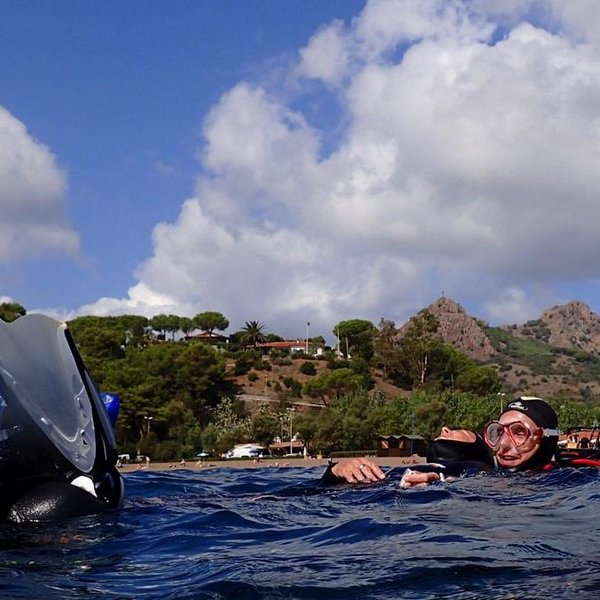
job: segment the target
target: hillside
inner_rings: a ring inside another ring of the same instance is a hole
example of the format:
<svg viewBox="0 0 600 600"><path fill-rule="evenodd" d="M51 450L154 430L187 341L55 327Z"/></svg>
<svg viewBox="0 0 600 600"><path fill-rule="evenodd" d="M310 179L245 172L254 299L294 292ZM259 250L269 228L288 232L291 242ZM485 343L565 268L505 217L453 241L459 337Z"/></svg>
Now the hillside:
<svg viewBox="0 0 600 600"><path fill-rule="evenodd" d="M466 314L460 305L453 300L442 297L427 308L440 320L440 334L442 339L478 362L497 366L504 382L507 393L525 393L550 397L581 398L600 397L600 318L584 303L575 301L548 309L537 319L521 325L514 325L492 328L482 321Z"/></svg>
<svg viewBox="0 0 600 600"><path fill-rule="evenodd" d="M513 334L525 337L533 337L558 348L578 350L598 355L600 351L600 317L591 311L588 305L579 301L574 301L563 305L555 306L545 311L538 320L529 322L521 326L513 327Z"/></svg>
<svg viewBox="0 0 600 600"><path fill-rule="evenodd" d="M426 308L437 317L439 324L438 335L442 341L452 345L478 363L493 365L499 370L507 396L516 393L570 399L600 399L600 318L584 303L576 301L546 309L539 318L520 325L489 327L485 322L467 314L457 302L449 298L441 297ZM237 379L245 394L274 398L286 379L295 379L301 384L310 377L299 372L300 360L295 360L287 365L271 364L273 370L263 373L257 381L250 381L246 375ZM381 373L371 371L377 389L391 395L407 393L385 381ZM319 373L327 367L325 361L314 361ZM399 338L408 324L398 329ZM302 398L307 402L316 402L309 398Z"/></svg>
<svg viewBox="0 0 600 600"><path fill-rule="evenodd" d="M464 309L456 302L449 298L441 297L429 306L427 310L438 318L439 324L438 334L445 342L450 344L477 362L488 362L498 353L485 333L480 322L465 313Z"/></svg>

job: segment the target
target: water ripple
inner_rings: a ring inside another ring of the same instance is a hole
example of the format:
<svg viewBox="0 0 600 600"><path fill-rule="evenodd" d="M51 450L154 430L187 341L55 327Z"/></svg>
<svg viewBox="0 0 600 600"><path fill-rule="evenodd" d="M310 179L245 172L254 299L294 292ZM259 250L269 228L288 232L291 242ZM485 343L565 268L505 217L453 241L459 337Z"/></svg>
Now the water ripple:
<svg viewBox="0 0 600 600"><path fill-rule="evenodd" d="M317 485L321 469L279 469L257 468L248 470L216 469L201 471L138 472L126 475L127 497L124 511L56 524L0 527L0 581L3 597L28 599L141 598L166 600L277 599L326 599L455 598L579 598L595 594L600 584L600 561L595 559L599 525L600 478L598 471L565 469L543 475L479 476L413 490L402 490L393 478L372 486L322 488Z"/></svg>

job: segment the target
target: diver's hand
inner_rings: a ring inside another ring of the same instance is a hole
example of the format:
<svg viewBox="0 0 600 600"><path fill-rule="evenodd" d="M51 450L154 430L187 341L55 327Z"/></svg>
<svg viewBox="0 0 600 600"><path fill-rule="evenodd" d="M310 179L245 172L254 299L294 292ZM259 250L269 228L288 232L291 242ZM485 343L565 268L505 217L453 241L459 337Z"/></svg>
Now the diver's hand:
<svg viewBox="0 0 600 600"><path fill-rule="evenodd" d="M440 474L435 472L418 472L407 469L402 478L400 485L403 488L407 488L421 486L425 486L437 481L441 480Z"/></svg>
<svg viewBox="0 0 600 600"><path fill-rule="evenodd" d="M349 483L364 483L375 482L384 479L385 475L376 463L366 458L354 458L342 460L332 467L332 474L341 479Z"/></svg>

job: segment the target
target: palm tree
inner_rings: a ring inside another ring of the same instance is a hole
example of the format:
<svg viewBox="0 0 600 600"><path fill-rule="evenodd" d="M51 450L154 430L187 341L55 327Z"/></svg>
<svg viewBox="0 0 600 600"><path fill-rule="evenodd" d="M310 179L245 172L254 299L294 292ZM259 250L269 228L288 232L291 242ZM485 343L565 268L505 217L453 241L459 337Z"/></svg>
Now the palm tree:
<svg viewBox="0 0 600 600"><path fill-rule="evenodd" d="M265 341L265 336L264 331L265 325L258 321L250 321L245 323L245 326L241 330L242 334L240 338L242 345L246 347L251 346L255 346L259 343Z"/></svg>

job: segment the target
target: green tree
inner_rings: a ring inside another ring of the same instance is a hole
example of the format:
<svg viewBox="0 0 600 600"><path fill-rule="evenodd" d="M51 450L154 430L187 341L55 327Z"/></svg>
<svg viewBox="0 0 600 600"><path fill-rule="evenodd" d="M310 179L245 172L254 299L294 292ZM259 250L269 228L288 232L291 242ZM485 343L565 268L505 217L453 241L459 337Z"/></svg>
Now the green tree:
<svg viewBox="0 0 600 600"><path fill-rule="evenodd" d="M149 324L154 330L159 332L165 340L168 332L171 334L171 339L174 341L175 333L180 330L180 318L178 315L170 314L161 314L153 316L149 321Z"/></svg>
<svg viewBox="0 0 600 600"><path fill-rule="evenodd" d="M593 405L573 400L549 400L549 402L557 414L559 422L559 426L562 430L592 424L592 425L600 423L600 406L597 404Z"/></svg>
<svg viewBox="0 0 600 600"><path fill-rule="evenodd" d="M301 373L307 375L312 376L316 375L317 371L314 362L306 361L300 365L299 370Z"/></svg>
<svg viewBox="0 0 600 600"><path fill-rule="evenodd" d="M312 445L314 450L328 456L332 451L338 451L343 449L343 417L339 412L332 411L326 415L322 415L322 418L317 421L312 441Z"/></svg>
<svg viewBox="0 0 600 600"><path fill-rule="evenodd" d="M193 319L188 317L180 317L179 322L179 328L184 335L185 336L189 335L190 332L196 328Z"/></svg>
<svg viewBox="0 0 600 600"><path fill-rule="evenodd" d="M229 395L234 395L237 391L234 385L226 378L226 367L223 355L207 344L186 344L181 352L176 358L174 366L175 378L175 393L193 413L197 420L202 424L208 417L205 409L217 406L222 398Z"/></svg>
<svg viewBox="0 0 600 600"><path fill-rule="evenodd" d="M319 397L325 405L334 400L338 400L344 395L349 394L361 388L362 380L361 376L355 374L353 370L348 368L343 368L325 372L304 384L303 388L303 392L312 397Z"/></svg>
<svg viewBox="0 0 600 600"><path fill-rule="evenodd" d="M85 334L76 339L85 362L91 358L98 359L109 359L122 358L125 353L123 347L123 335L119 332L109 328L98 326L87 328Z"/></svg>
<svg viewBox="0 0 600 600"><path fill-rule="evenodd" d="M433 390L437 389L441 391L446 389L463 391L481 395L500 392L501 386L501 380L495 368L490 366L477 366L473 360L449 344L439 343L432 343L429 354L429 364L427 381L420 387L426 387Z"/></svg>
<svg viewBox="0 0 600 600"><path fill-rule="evenodd" d="M13 302L4 302L0 304L0 319L6 322L11 322L22 316L26 315L26 309L21 305L17 303Z"/></svg>
<svg viewBox="0 0 600 600"><path fill-rule="evenodd" d="M393 321L382 318L379 324L378 330L374 337L374 348L376 355L376 363L381 369L385 378L395 382L403 388L407 384L404 363L399 348L399 340L398 331Z"/></svg>
<svg viewBox="0 0 600 600"><path fill-rule="evenodd" d="M204 428L202 435L202 441L203 449L209 451L215 455L219 456L230 449L237 443L247 441L251 441L252 426L251 421L244 413L243 407L240 403L226 397L214 410L212 422Z"/></svg>
<svg viewBox="0 0 600 600"><path fill-rule="evenodd" d="M303 441L311 453L314 452L320 452L322 448L317 448L315 440L319 419L319 415L323 415L320 411L318 414L310 413L300 413L294 424L296 430L299 438ZM280 417L280 424L284 418ZM319 409L319 411L325 410L327 409Z"/></svg>
<svg viewBox="0 0 600 600"><path fill-rule="evenodd" d="M115 329L123 333L123 346L142 347L146 345L148 341L148 335L149 321L147 317L138 315L120 315L122 316L113 317L112 320Z"/></svg>
<svg viewBox="0 0 600 600"><path fill-rule="evenodd" d="M408 371L409 376L413 383L423 386L430 369L431 355L434 349L439 347L440 342L437 336L440 321L426 309L419 312L409 323L401 339L400 346L401 353Z"/></svg>
<svg viewBox="0 0 600 600"><path fill-rule="evenodd" d="M160 408L158 412L158 418L163 420L166 425L166 438L176 442L174 450L180 457L193 456L197 452L202 449L202 433L198 422L192 410L181 401L177 399L171 399L168 403Z"/></svg>
<svg viewBox="0 0 600 600"><path fill-rule="evenodd" d="M439 433L441 428L448 423L449 419L448 408L443 402L434 399L433 401L421 404L415 409L414 416L414 431L427 439L434 439Z"/></svg>
<svg viewBox="0 0 600 600"><path fill-rule="evenodd" d="M402 396L396 396L385 403L383 407L379 409L380 428L379 431L382 435L393 435L405 433L412 433L412 425L414 422L414 414L416 403L412 397L407 398Z"/></svg>
<svg viewBox="0 0 600 600"><path fill-rule="evenodd" d="M111 342L116 341L123 350L127 348L138 348L146 346L148 342L148 319L142 316L134 315L124 315L115 317L102 317L88 316L75 318L68 323L69 329L78 346L84 350L88 349L91 356L100 348L98 339L94 340L88 338L99 338L99 333ZM115 357L117 353L104 349L103 354Z"/></svg>
<svg viewBox="0 0 600 600"><path fill-rule="evenodd" d="M119 420L119 433L122 439L133 442L143 439L145 435L145 417L153 417L152 427L155 434L160 438L167 435L168 424L161 421L158 417L159 409L177 396L177 391L175 378L176 370L176 358L185 347L179 344L167 343L142 349L131 349L123 359L107 361L103 370L103 376L100 382L103 389L118 393L122 399Z"/></svg>
<svg viewBox="0 0 600 600"><path fill-rule="evenodd" d="M358 392L351 395L346 395L335 404L317 411L301 415L298 421L297 429L301 438L309 447L311 451L329 454L334 451L344 451L367 450L372 451L375 447L376 436L381 427L382 403L372 398L365 392Z"/></svg>
<svg viewBox="0 0 600 600"><path fill-rule="evenodd" d="M153 330L158 332L162 337L166 339L166 334L169 329L170 325L169 326L170 321L169 316L161 313L152 317L149 321L149 325L151 326Z"/></svg>
<svg viewBox="0 0 600 600"><path fill-rule="evenodd" d="M196 315L192 318L194 323L197 328L207 332L211 335L215 329L216 330L223 331L229 327L229 322L223 314L219 312L207 311Z"/></svg>
<svg viewBox="0 0 600 600"><path fill-rule="evenodd" d="M177 424L171 423L169 418L175 413L164 414L163 407L175 400L193 416L199 426L209 420L211 408L217 406L224 395L235 392L231 381L227 378L224 357L210 346L202 344L191 345L169 342L140 349L130 349L123 359L106 361L101 382L103 389L119 393L123 399L119 421L119 438L132 442L137 441L144 437L144 417L153 416L152 429L159 440L170 438Z"/></svg>
<svg viewBox="0 0 600 600"><path fill-rule="evenodd" d="M257 413L252 417L251 424L251 434L252 440L264 446L269 446L280 431L280 421L279 416L266 407L261 407Z"/></svg>
<svg viewBox="0 0 600 600"><path fill-rule="evenodd" d="M502 388L502 384L498 372L492 366L470 366L457 374L456 385L457 389L465 392L469 392L480 395L499 393Z"/></svg>
<svg viewBox="0 0 600 600"><path fill-rule="evenodd" d="M371 321L360 319L354 319L339 322L334 328L333 332L339 340L341 351L345 353L346 357L355 356L368 360L372 359L373 353L373 340L376 329Z"/></svg>
<svg viewBox="0 0 600 600"><path fill-rule="evenodd" d="M174 340L175 338L175 333L180 330L180 318L178 315L168 314L166 321L166 331L171 334L171 339Z"/></svg>
<svg viewBox="0 0 600 600"><path fill-rule="evenodd" d="M455 428L463 428L481 432L485 424L498 417L501 411L500 405L504 404L501 400L505 397L496 393L491 393L484 396L470 393L446 391L435 396L435 400L439 400L445 404L447 408L446 421L445 425Z"/></svg>

